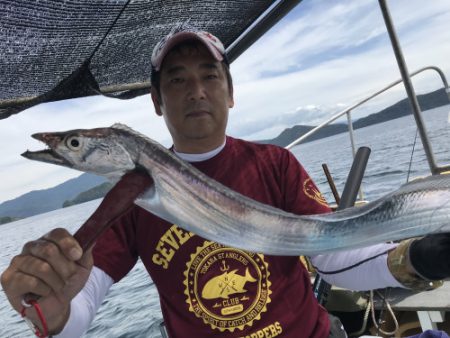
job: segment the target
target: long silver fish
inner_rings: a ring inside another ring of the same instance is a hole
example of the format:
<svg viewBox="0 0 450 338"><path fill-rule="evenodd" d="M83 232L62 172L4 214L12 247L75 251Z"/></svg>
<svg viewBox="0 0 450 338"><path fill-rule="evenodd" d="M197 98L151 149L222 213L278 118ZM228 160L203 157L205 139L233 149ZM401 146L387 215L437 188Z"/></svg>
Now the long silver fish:
<svg viewBox="0 0 450 338"><path fill-rule="evenodd" d="M109 128L33 134L33 137L46 143L50 149L34 152L27 151L23 154L26 158L60 165L112 178L120 176L138 166L144 168L153 177L154 185L134 202L141 207L164 219L205 238L230 246L272 255L311 255L366 246L372 244L401 239L437 232L450 232L450 175L440 175L414 181L387 195L366 205L326 214L306 216L295 215L255 201L229 189L196 169L156 142L123 125L116 124Z"/></svg>

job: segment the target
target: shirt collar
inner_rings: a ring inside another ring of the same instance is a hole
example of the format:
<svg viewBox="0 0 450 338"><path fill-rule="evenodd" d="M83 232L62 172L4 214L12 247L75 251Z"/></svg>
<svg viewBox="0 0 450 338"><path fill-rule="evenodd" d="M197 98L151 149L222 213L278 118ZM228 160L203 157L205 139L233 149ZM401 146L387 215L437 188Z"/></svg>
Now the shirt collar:
<svg viewBox="0 0 450 338"><path fill-rule="evenodd" d="M173 150L176 155L182 159L188 162L199 162L207 160L215 156L225 147L226 143L226 138L222 145L208 152L199 154L185 153L179 152L174 149Z"/></svg>

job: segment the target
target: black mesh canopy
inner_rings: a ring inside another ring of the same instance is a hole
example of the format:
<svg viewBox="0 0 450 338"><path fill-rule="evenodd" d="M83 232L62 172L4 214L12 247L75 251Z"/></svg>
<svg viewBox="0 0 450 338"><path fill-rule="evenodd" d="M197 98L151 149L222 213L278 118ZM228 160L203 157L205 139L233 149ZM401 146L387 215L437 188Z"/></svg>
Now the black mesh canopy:
<svg viewBox="0 0 450 338"><path fill-rule="evenodd" d="M0 0L0 86L0 118L5 118L39 103L98 94L108 95L120 98L131 98L148 92L150 85L150 58L153 46L176 23L188 21L193 25L217 35L227 47L240 37L261 15L281 2L287 2L292 7L296 1L250 0L223 0L219 1L197 0L16 0L7 1Z"/></svg>

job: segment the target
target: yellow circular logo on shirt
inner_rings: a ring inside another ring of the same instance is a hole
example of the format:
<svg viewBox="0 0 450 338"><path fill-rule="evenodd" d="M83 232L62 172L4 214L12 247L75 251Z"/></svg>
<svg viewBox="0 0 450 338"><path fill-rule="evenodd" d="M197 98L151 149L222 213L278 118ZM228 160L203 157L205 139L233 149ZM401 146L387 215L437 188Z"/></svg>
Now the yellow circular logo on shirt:
<svg viewBox="0 0 450 338"><path fill-rule="evenodd" d="M212 329L218 329L222 331L228 330L232 332L237 328L241 330L247 325L251 327L254 320L259 320L262 312L268 311L266 307L270 301L270 286L268 266L262 254L256 254L237 249L226 247L215 242L205 241L203 246L197 248L197 252L191 255L191 258L184 273L185 277L185 289L186 301L189 305L189 310L202 319L204 323L210 325Z"/></svg>

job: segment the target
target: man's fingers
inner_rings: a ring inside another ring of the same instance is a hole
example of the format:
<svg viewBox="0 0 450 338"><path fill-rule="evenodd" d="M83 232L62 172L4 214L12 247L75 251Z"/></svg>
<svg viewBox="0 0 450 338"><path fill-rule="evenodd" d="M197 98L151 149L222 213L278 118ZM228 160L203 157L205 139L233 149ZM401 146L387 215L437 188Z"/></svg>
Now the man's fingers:
<svg viewBox="0 0 450 338"><path fill-rule="evenodd" d="M79 244L71 234L65 229L57 228L44 235L43 239L50 241L56 244L64 255L70 260L75 261L81 258L83 252Z"/></svg>
<svg viewBox="0 0 450 338"><path fill-rule="evenodd" d="M5 292L9 297L14 298L17 306L20 307L20 302L23 296L28 293L32 293L38 295L42 297L48 296L52 291L50 287L44 282L38 278L24 273L7 269L2 275L1 280L2 286Z"/></svg>
<svg viewBox="0 0 450 338"><path fill-rule="evenodd" d="M40 280L49 286L53 290L57 293L57 292L61 291L66 284L64 276L62 276L47 262L38 258L31 256L24 256L22 262L22 263L18 269L18 271L22 273L27 275L32 276Z"/></svg>
<svg viewBox="0 0 450 338"><path fill-rule="evenodd" d="M68 279L76 270L76 264L65 256L54 242L44 239L40 239L35 241L25 244L23 252L25 253L20 257L29 257L31 260L25 261L28 263L34 262L31 259L32 257L37 258L42 263L42 267L35 261L31 269L29 266L26 271L27 273L34 274L32 268L35 268L37 274L53 272L48 268L47 264L64 280ZM19 270L23 271L23 267Z"/></svg>
<svg viewBox="0 0 450 338"><path fill-rule="evenodd" d="M81 258L77 262L78 264L87 269L90 269L92 266L94 262L92 253L93 249L94 246L91 246L90 248L86 250Z"/></svg>
<svg viewBox="0 0 450 338"><path fill-rule="evenodd" d="M9 266L1 276L1 283L7 297L12 306L19 312L23 307L21 303L24 297L38 297L41 307L44 312L50 328L59 328L65 323L71 299L81 290L87 279L92 265L92 251L86 250L85 256L74 237L64 229L55 229L39 239L25 244L21 253L13 258Z"/></svg>
<svg viewBox="0 0 450 338"><path fill-rule="evenodd" d="M88 272L91 268L93 263L92 250L87 250L86 254L80 256L81 250L76 240L64 229L56 229L37 240L26 243L21 254L13 258L10 265L9 270L16 273L31 276L48 286L56 295L62 293L71 282L76 275L81 272L80 268ZM20 288L25 289L35 286L25 284ZM19 282L23 279L16 279Z"/></svg>

